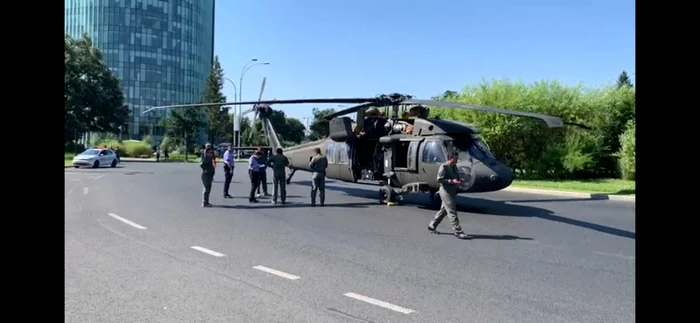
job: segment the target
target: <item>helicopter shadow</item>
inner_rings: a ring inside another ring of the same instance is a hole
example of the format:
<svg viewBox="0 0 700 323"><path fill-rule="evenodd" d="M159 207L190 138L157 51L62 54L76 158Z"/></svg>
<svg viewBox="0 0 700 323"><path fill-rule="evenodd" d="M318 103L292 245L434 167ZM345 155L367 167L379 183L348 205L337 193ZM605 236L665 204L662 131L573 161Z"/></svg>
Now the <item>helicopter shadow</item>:
<svg viewBox="0 0 700 323"><path fill-rule="evenodd" d="M531 217L579 227L607 234L635 240L637 233L630 231L585 221L569 218L557 215L550 210L531 206L506 203L511 201L497 201L480 198L461 196L457 196L457 208L459 212L512 217ZM378 199L378 186L375 190L369 189L345 187L334 185L326 185L326 190L339 191L351 196L374 199ZM421 209L436 210L436 204L431 203L427 195L423 194L405 194L400 203L403 204L416 206ZM293 183L301 185L310 186L310 181L299 181Z"/></svg>

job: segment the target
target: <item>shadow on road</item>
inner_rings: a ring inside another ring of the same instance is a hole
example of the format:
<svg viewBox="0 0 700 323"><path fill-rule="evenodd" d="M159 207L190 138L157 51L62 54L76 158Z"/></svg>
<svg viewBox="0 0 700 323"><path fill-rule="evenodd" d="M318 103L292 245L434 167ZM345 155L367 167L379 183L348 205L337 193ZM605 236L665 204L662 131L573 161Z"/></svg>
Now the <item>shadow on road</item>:
<svg viewBox="0 0 700 323"><path fill-rule="evenodd" d="M531 241L534 239L530 238L522 237L510 235L491 235L471 234L467 234L467 240L522 240ZM445 235L454 236L454 232L445 232L435 231L434 234L441 235Z"/></svg>
<svg viewBox="0 0 700 323"><path fill-rule="evenodd" d="M636 233L634 232L580 220L565 217L554 214L551 210L529 206L505 203L509 201L497 201L473 197L457 196L458 211L462 212L502 216L525 217L533 217L575 226L629 239L636 239ZM343 187L335 185L326 185L326 190L340 191L352 196L372 199L377 200L379 187L366 189L358 188ZM430 203L429 198L424 194L406 194L400 204L415 205L422 209L435 209L435 205ZM306 186L310 186L310 181L299 181L291 183Z"/></svg>
<svg viewBox="0 0 700 323"><path fill-rule="evenodd" d="M246 205L214 205L215 208L240 209L262 209L285 208L312 208L321 210L325 208L361 208L366 207L372 205L376 205L376 203L365 202L353 203L327 203L322 207L318 205L316 207L312 207L309 203L296 203L288 202L285 204L272 204L266 201L261 201L258 203Z"/></svg>

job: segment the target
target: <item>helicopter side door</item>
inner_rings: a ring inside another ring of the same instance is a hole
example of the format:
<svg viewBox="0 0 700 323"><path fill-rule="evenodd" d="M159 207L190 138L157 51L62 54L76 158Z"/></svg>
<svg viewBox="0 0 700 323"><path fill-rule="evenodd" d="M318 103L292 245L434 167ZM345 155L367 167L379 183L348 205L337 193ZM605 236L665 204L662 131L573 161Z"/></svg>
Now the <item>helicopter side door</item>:
<svg viewBox="0 0 700 323"><path fill-rule="evenodd" d="M420 161L418 164L420 180L427 183L434 188L438 188L439 184L437 181L437 174L440 165L446 162L447 156L442 140L428 139L421 145L419 150L420 154Z"/></svg>
<svg viewBox="0 0 700 323"><path fill-rule="evenodd" d="M351 149L347 143L336 143L335 145L336 154L335 158L337 170L336 169L338 179L350 182L354 182L355 180L352 168L351 160Z"/></svg>
<svg viewBox="0 0 700 323"><path fill-rule="evenodd" d="M396 176L402 185L413 183L420 182L420 175L418 166L419 164L419 151L420 145L424 138L406 138L401 140L400 144L405 145L406 149L397 149L395 154L401 154L402 156L394 155L395 159L401 158L405 159L405 164L403 168L396 167L394 168Z"/></svg>

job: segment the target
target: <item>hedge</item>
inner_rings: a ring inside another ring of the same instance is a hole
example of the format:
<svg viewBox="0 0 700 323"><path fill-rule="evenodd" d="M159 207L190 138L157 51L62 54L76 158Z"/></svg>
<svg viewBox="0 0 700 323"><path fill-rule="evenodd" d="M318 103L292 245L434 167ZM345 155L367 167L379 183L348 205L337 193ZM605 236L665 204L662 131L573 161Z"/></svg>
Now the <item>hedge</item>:
<svg viewBox="0 0 700 323"><path fill-rule="evenodd" d="M621 153L621 135L628 127L628 122L635 119L635 90L631 87L618 88L614 86L596 89L585 89L581 86L570 87L557 82L542 81L531 84L497 80L473 86L468 86L460 93L449 92L440 99L455 102L486 105L558 116L565 121L588 125L591 131L571 126L552 129L546 127L540 120L467 110L431 107L431 116L471 123L482 129L481 137L491 148L496 156L512 168L520 177L533 178L587 178L620 177L622 173L618 156L628 156L629 152ZM634 145L627 144L626 149L634 151ZM628 135L634 138L634 130ZM630 163L628 158L625 165Z"/></svg>

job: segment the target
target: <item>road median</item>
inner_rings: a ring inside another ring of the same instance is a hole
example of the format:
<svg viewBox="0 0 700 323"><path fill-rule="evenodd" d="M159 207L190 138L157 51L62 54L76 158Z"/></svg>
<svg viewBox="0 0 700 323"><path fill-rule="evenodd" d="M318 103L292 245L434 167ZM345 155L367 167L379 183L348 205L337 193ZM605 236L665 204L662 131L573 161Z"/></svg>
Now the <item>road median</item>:
<svg viewBox="0 0 700 323"><path fill-rule="evenodd" d="M622 195L618 194L600 193L594 193L580 192L546 189L511 186L503 190L509 192L522 193L540 195L560 196L567 197L580 198L596 200L611 200L620 201L635 202L635 195L633 194Z"/></svg>

